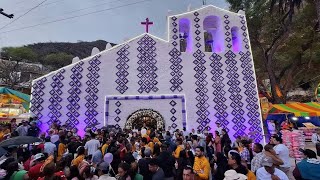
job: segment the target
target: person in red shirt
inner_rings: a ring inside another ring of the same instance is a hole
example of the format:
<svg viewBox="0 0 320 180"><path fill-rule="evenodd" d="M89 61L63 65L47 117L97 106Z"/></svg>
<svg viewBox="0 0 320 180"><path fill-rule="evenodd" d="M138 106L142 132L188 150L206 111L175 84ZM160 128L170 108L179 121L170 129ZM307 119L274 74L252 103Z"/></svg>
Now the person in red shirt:
<svg viewBox="0 0 320 180"><path fill-rule="evenodd" d="M43 165L46 158L45 157L43 153L39 153L35 155L34 158L35 165L31 167L28 173L30 180L36 180L40 177L42 177L41 168Z"/></svg>

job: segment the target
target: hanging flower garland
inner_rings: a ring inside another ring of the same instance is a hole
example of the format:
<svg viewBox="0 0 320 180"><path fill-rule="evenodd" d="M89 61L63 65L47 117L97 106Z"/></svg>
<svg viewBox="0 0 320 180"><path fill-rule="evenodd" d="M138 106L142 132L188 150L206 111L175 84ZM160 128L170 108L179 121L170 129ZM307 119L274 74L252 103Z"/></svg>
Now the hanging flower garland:
<svg viewBox="0 0 320 180"><path fill-rule="evenodd" d="M162 115L159 112L152 109L139 109L128 116L127 121L125 127L127 129L132 129L132 124L137 118L142 117L148 116L156 120L157 124L157 129L163 129L165 124L164 123L164 119Z"/></svg>

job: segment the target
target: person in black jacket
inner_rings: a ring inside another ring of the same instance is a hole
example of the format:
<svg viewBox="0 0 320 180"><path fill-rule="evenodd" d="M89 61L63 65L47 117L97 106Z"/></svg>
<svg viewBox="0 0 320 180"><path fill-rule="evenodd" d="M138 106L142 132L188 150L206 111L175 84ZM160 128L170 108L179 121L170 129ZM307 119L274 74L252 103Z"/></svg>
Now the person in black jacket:
<svg viewBox="0 0 320 180"><path fill-rule="evenodd" d="M28 129L28 131L27 135L29 136L38 137L38 136L40 132L40 130L37 126L35 121L33 121L30 123L31 125Z"/></svg>
<svg viewBox="0 0 320 180"><path fill-rule="evenodd" d="M168 180L173 180L174 178L173 168L175 164L175 160L171 153L168 150L168 148L166 144L162 144L161 147L161 151L158 157L157 157L159 165L163 170L165 174L165 179Z"/></svg>
<svg viewBox="0 0 320 180"><path fill-rule="evenodd" d="M222 131L221 143L221 147L223 151L224 147L229 146L231 145L231 141L229 136L226 130L224 129L220 130Z"/></svg>
<svg viewBox="0 0 320 180"><path fill-rule="evenodd" d="M228 169L228 161L226 157L225 158L224 154L219 152L219 154L218 152L214 158L214 163L216 163L216 168L214 170L214 179L217 180L223 180L224 178L224 174Z"/></svg>

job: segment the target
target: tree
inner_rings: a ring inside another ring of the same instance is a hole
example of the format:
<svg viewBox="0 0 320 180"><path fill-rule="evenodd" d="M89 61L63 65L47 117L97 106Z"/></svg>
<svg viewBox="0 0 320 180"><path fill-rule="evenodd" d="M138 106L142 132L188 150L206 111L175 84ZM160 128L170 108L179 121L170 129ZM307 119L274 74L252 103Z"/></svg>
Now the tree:
<svg viewBox="0 0 320 180"><path fill-rule="evenodd" d="M65 53L53 53L55 54L50 54L44 57L43 63L46 65L50 65L53 69L58 69L63 67L72 63L73 56Z"/></svg>
<svg viewBox="0 0 320 180"><path fill-rule="evenodd" d="M4 47L6 48L2 48L2 52L1 53L2 57L7 58L5 59L21 62L19 61L24 61L33 62L37 61L37 54L33 52L33 50L27 47Z"/></svg>
<svg viewBox="0 0 320 180"><path fill-rule="evenodd" d="M269 1L257 0L226 0L231 4L230 8L236 11L241 9L246 11L248 24L254 59L261 77L257 78L266 78L265 74L270 80L272 96L266 95L271 102L276 103L286 103L286 95L289 90L297 85L301 80L311 78L307 76L318 71L312 66L318 63L316 57L319 50L315 48L319 46L319 37L316 31L317 13L314 1L306 1L302 8L299 0L294 0L286 1L282 4L283 1L267 0ZM260 89L263 93L264 86L258 81ZM277 6L279 11L273 11ZM302 73L307 71L310 73Z"/></svg>

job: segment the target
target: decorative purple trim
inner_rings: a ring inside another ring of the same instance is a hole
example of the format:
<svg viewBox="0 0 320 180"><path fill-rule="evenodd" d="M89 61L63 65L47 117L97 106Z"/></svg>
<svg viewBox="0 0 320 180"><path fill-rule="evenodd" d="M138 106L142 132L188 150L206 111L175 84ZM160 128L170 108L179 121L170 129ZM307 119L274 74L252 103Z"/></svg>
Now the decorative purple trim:
<svg viewBox="0 0 320 180"><path fill-rule="evenodd" d="M243 69L242 73L243 75L243 81L245 82L244 86L245 90L244 93L246 96L245 101L249 104L246 106L248 119L250 120L247 121L250 126L249 129L250 132L256 132L249 136L254 139L255 139L255 142L260 142L263 138L262 134L263 130L261 127L260 111L258 103L259 102L258 95L256 88L257 87L253 66L253 61L251 58L251 53L249 47L249 43L246 24L245 18L244 16L240 16L240 21L242 25L241 30L242 28L243 41L245 44L245 48L246 48L245 52L239 52L240 57L241 56L240 60L242 64L240 65Z"/></svg>
<svg viewBox="0 0 320 180"><path fill-rule="evenodd" d="M79 123L78 117L81 115L78 112L79 108L80 110L80 105L79 103L80 99L79 95L81 94L81 87L82 85L81 80L83 76L81 75L83 71L82 65L85 63L82 61L81 61L74 66L71 69L72 75L71 73L70 80L71 80L69 84L70 85L70 89L68 90L69 96L67 99L69 103L66 108L70 111L66 114L68 117L68 119L65 124L67 125L67 128L71 129L76 128L76 127Z"/></svg>
<svg viewBox="0 0 320 180"><path fill-rule="evenodd" d="M45 93L43 91L45 88L45 82L47 81L46 77L44 77L33 83L32 88L32 97L31 102L30 111L36 115L41 122L41 120L43 116L43 114L41 113L44 108L43 109L42 105L44 101L42 97L44 97Z"/></svg>
<svg viewBox="0 0 320 180"><path fill-rule="evenodd" d="M85 105L87 109L85 113L86 117L87 118L83 121L86 123L86 128L93 125L98 124L98 119L97 121L96 116L99 114L96 110L98 106L99 105L95 102L98 102L99 97L97 96L98 90L97 86L101 83L98 81L100 76L99 73L100 69L99 66L101 63L99 59L101 55L97 55L90 60L89 61L89 67L87 68L88 72L86 76L88 77L88 81L86 83L87 87L85 91L88 93L85 97L86 102ZM95 130L95 127L93 127L93 130Z"/></svg>
<svg viewBox="0 0 320 180"><path fill-rule="evenodd" d="M106 124L108 124L109 114L109 108L110 100L147 100L151 100L168 99L180 99L182 103L182 121L183 127L186 127L186 108L185 99L184 95L164 95L158 96L160 95L157 95L153 96L106 96L106 110L105 114L106 118Z"/></svg>
<svg viewBox="0 0 320 180"><path fill-rule="evenodd" d="M60 89L64 86L62 82L64 80L64 76L63 75L65 71L66 70L62 69L54 75L52 77L53 82L49 85L53 88L49 92L51 96L49 99L50 104L48 107L49 111L50 110L48 114L49 119L47 123L50 126L53 122L57 122L59 124L61 123L60 118L62 115L60 111L62 108L63 107L59 104L61 103L63 99L61 97L63 93L64 92Z"/></svg>

